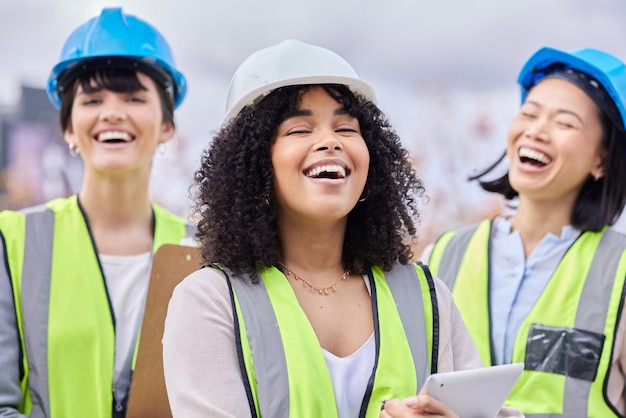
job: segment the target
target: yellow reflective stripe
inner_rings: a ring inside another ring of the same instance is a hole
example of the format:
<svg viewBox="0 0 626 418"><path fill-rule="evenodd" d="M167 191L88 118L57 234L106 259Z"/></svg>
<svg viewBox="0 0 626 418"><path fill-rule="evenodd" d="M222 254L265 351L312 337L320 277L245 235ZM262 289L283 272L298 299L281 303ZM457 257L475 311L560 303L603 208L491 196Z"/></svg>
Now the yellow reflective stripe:
<svg viewBox="0 0 626 418"><path fill-rule="evenodd" d="M45 296L46 306L41 308L45 311L47 332L41 337L45 343L23 355L25 377L21 383L23 394L22 412L29 414L33 407L28 382L29 373L27 354L32 357L33 362L48 369L40 374L49 378L44 382L51 409L45 413L53 417L70 416L110 417L112 413L113 396L112 391L115 338L109 303L102 274L84 218L79 208L76 196L53 200L45 205L52 211L54 219L54 235L50 242L53 246L50 278L47 273L44 279L51 280L50 291L40 295L23 294L35 303ZM7 251L22 346L26 347L25 329L38 332L39 323L24 325L22 298L26 233L24 213L0 212L0 227L7 240ZM186 233L186 221L159 208L154 212L160 226L155 232L155 241L162 243L178 243ZM76 390L76 384L92 389L80 392ZM30 213L40 208L30 208L24 211ZM38 280L35 275L31 285Z"/></svg>
<svg viewBox="0 0 626 418"><path fill-rule="evenodd" d="M104 280L85 221L74 198L63 201L56 200L51 206L55 212L55 223L53 248L62 250L53 252L51 277L48 334L48 384L52 417L81 416L111 418L113 399L111 383L113 379L115 343L115 332ZM76 393L77 382L88 390Z"/></svg>
<svg viewBox="0 0 626 418"><path fill-rule="evenodd" d="M488 264L488 252L490 228L491 223L485 220L478 227L469 242L467 250L463 256L452 294L463 319L485 365L492 365L491 349L489 307Z"/></svg>
<svg viewBox="0 0 626 418"><path fill-rule="evenodd" d="M456 233L456 231L447 231L437 239L433 246L429 259L424 261L427 263L433 275L437 276L441 262L442 256L445 248L450 240Z"/></svg>
<svg viewBox="0 0 626 418"><path fill-rule="evenodd" d="M403 398L417 393L417 378L415 374L415 369L408 341L391 291L388 285L383 272L379 267L373 267L372 272L374 277L378 310L380 341L380 348L373 389L367 411L366 417L377 417L380 413L381 400L393 398Z"/></svg>
<svg viewBox="0 0 626 418"><path fill-rule="evenodd" d="M262 275L270 300L275 312L278 325L285 349L285 357L288 373L288 379L290 400L289 417L305 417L311 414L311 406L315 405L315 415L328 418L337 417L336 404L330 374L317 337L306 315L300 306L293 290L281 272L275 268L263 270Z"/></svg>
<svg viewBox="0 0 626 418"><path fill-rule="evenodd" d="M524 360L526 349L526 336L532 323L558 327L575 327L580 304L593 302L583 297L586 281L593 280L597 272L589 273L605 231L600 232L585 232L571 247L565 255L531 311L520 328L515 344L512 361ZM605 401L604 386L610 366L617 318L620 311L626 270L626 254L621 246L616 271L608 271L600 274L615 274L603 329L593 331L603 333L605 339L596 377L594 382L575 382L580 390L576 391L587 397L580 400L587 405L587 411L580 412L591 417L616 416ZM526 414L535 414L548 413L559 414L564 413L564 397L568 386L573 380L564 375L526 370L521 375L506 401L506 405L520 409Z"/></svg>
<svg viewBox="0 0 626 418"><path fill-rule="evenodd" d="M289 391L289 411L283 411L275 405L287 405L287 401L274 400L274 406L268 406L274 415L305 416L336 416L334 394L332 383L318 340L290 285L276 268L271 268L261 271L262 283L258 285L251 285L239 278L231 278L232 289L241 293L233 293L244 361L248 378L252 382L259 378L265 390L283 377L276 375L272 381L266 381L268 372L255 375L253 370L254 354L259 350L260 355L277 352L259 367L266 368L268 363L277 362L272 368L272 373L285 373ZM376 298L373 304L375 315L378 319L376 339L377 349L377 368L373 378L373 386L368 389L366 412L367 418L379 416L381 400L393 397L405 397L417 393L418 379L409 340L402 325L403 321L397 302L401 305L409 325L412 320L428 323L426 329L418 327L420 333L427 333L417 343L419 347L417 354L423 362L430 362L424 344L432 339L433 310L429 286L422 268L416 265L399 266L395 268L403 273L393 279L408 281L397 288L401 293L404 288L408 294L402 294L396 299L384 273L378 268L374 269L370 282L372 293ZM425 311L415 312L406 308L414 304L406 303L406 297L420 297ZM256 387L252 389L256 407L265 412ZM271 340L279 339L279 347L265 341L275 330L279 331ZM264 312L261 319L246 316L249 311L257 313ZM255 341L254 351L248 344L248 336ZM245 326L246 318L250 320L249 329ZM429 371L422 371L425 378ZM265 302L271 311L266 311ZM243 333L252 330L252 335ZM287 390L280 392L286 396Z"/></svg>
<svg viewBox="0 0 626 418"><path fill-rule="evenodd" d="M526 341L531 323L557 327L573 327L581 294L593 257L593 251L586 257L577 257L581 254L575 249L582 244L583 239L579 239L568 251L558 266L521 326L517 335L512 358L513 362L524 361L526 350ZM507 404L513 405L526 413L539 413L548 412L563 413L564 386L566 377L563 375L525 370L517 381L508 398ZM589 250L596 249L602 234L596 234L587 238L586 242ZM576 276L578 280L566 280L568 284L565 288L560 277Z"/></svg>
<svg viewBox="0 0 626 418"><path fill-rule="evenodd" d="M606 228L600 232L586 232L572 245L559 265L517 334L513 355L513 362L525 361L527 336L532 322L555 327L575 327L603 334L605 338L596 378L592 383L552 373L524 370L505 404L521 410L528 416L548 416L543 414L569 414L573 411L583 411L592 417L616 416L606 402L605 386L611 359L615 331L620 314L624 283L626 275L626 256L623 243L624 237ZM488 276L489 230L484 228L484 221L466 248L456 279L453 295L483 360L490 359L490 345L488 308ZM597 327L598 317L603 318L606 314L606 320ZM613 286L610 294L602 294L609 286ZM459 243L448 240L445 246ZM571 399L577 399L576 405L572 407ZM443 244L437 251L445 252ZM565 403L570 410L564 410Z"/></svg>
<svg viewBox="0 0 626 418"><path fill-rule="evenodd" d="M176 244L180 243L181 239L187 235L187 230L188 222L181 217L177 216L156 204L152 204L152 208L154 213L155 225L153 248L152 247L153 254L161 245L172 243Z"/></svg>

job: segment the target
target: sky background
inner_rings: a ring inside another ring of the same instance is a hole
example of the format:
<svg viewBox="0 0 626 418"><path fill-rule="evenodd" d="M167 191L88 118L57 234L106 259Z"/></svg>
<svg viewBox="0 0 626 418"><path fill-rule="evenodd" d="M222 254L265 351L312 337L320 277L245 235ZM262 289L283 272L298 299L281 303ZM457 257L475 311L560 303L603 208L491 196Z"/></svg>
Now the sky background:
<svg viewBox="0 0 626 418"><path fill-rule="evenodd" d="M494 210L493 197L465 180L468 174L486 166L503 152L507 125L519 105L518 71L529 56L543 45L568 50L587 46L602 49L626 60L626 1L622 0L368 0L264 1L240 0L129 0L121 1L83 0L0 0L0 107L9 107L18 102L21 85L43 88L65 40L72 30L107 7L122 6L125 12L147 20L162 32L171 45L179 68L186 76L190 90L176 114L178 135L164 156L158 156L155 166L155 188L163 204L182 214L188 209L187 188L200 153L221 121L229 82L238 65L254 51L290 38L324 46L342 55L377 91L379 106L385 111L416 161L416 166L425 183L430 200L424 209L422 235L427 241L445 229L478 219Z"/></svg>

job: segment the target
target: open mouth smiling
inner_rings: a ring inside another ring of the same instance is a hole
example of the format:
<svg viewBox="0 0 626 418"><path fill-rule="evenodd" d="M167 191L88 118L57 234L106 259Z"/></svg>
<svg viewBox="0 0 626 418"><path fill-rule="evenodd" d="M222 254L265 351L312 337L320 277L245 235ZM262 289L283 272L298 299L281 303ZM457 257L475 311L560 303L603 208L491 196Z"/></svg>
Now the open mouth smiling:
<svg viewBox="0 0 626 418"><path fill-rule="evenodd" d="M134 141L135 137L126 132L122 131L107 131L99 134L95 136L95 140L102 143L122 143Z"/></svg>
<svg viewBox="0 0 626 418"><path fill-rule="evenodd" d="M308 177L313 178L336 179L341 179L345 178L350 174L350 170L346 167L341 165L335 164L326 164L313 167L309 169L305 170L304 174Z"/></svg>
<svg viewBox="0 0 626 418"><path fill-rule="evenodd" d="M521 147L518 152L518 155L521 162L529 164L536 166L544 166L552 162L552 159L546 154L537 150L525 147Z"/></svg>

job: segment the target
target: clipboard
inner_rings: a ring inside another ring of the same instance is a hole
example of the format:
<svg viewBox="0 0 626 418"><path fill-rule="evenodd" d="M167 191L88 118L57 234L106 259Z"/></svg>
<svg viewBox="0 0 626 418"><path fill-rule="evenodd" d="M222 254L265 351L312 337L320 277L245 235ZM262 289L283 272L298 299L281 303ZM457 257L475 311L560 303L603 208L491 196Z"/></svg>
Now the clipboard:
<svg viewBox="0 0 626 418"><path fill-rule="evenodd" d="M127 418L172 418L165 385L162 358L162 338L165 318L169 301L175 286L188 275L200 268L202 261L198 247L170 244L164 244L156 251L153 257L151 275L146 299L146 303L134 373L132 378L127 413Z"/></svg>

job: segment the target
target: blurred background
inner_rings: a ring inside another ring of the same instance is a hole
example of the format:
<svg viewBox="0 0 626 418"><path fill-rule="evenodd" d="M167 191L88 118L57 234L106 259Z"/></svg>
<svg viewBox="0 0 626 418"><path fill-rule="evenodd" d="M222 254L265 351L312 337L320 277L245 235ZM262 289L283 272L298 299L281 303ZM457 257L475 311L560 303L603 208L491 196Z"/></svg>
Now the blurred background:
<svg viewBox="0 0 626 418"><path fill-rule="evenodd" d="M58 59L63 42L73 29L100 12L101 8L117 6L152 23L169 40L180 70L186 75L189 86L188 95L176 114L177 136L163 154L157 153L154 170L153 200L184 216L189 215L189 185L202 151L221 122L229 82L238 65L254 51L290 38L327 47L345 57L362 77L376 88L379 106L386 112L414 159L416 168L425 183L428 199L423 205L419 249L445 230L492 215L501 209L502 201L466 180L467 176L489 165L503 153L508 124L519 106L518 72L529 55L544 45L568 50L587 46L602 49L626 61L626 3L622 0L473 0L317 0L313 1L191 0L0 0L0 209L16 209L75 193L81 185L81 159L70 157L58 127L56 110L49 104L44 89L49 72ZM621 219L617 228L626 229Z"/></svg>

